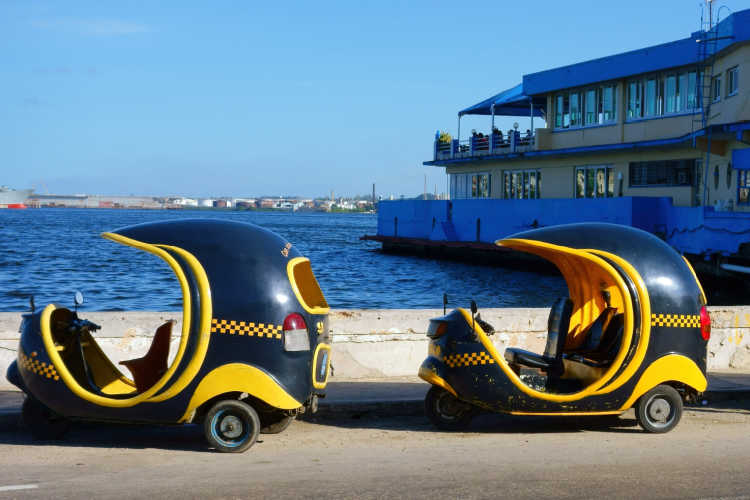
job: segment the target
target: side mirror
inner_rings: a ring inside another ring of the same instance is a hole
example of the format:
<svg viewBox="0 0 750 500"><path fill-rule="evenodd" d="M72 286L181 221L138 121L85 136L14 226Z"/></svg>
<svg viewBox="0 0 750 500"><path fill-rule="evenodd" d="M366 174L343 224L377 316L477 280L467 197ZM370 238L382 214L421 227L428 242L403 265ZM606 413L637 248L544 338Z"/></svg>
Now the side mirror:
<svg viewBox="0 0 750 500"><path fill-rule="evenodd" d="M470 307L472 314L473 315L477 313L478 309L476 302L473 300L472 299L470 306Z"/></svg>
<svg viewBox="0 0 750 500"><path fill-rule="evenodd" d="M444 316L446 313L446 309L448 302L448 298L447 293L444 293L443 296L443 300Z"/></svg>
<svg viewBox="0 0 750 500"><path fill-rule="evenodd" d="M29 298L29 301L31 313L34 313L35 311L35 304L34 297L32 294Z"/></svg>
<svg viewBox="0 0 750 500"><path fill-rule="evenodd" d="M74 297L74 302L76 306L81 306L84 302L84 298L82 292L78 291L76 291Z"/></svg>

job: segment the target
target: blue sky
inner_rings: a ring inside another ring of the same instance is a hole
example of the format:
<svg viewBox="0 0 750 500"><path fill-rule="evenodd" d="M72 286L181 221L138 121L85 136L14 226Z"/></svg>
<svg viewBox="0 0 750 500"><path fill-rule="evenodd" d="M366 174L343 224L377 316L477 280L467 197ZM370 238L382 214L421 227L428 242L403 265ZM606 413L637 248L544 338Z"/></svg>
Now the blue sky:
<svg viewBox="0 0 750 500"><path fill-rule="evenodd" d="M52 193L224 196L366 194L375 182L378 194L414 196L422 192L426 174L428 191L445 191L444 169L421 166L431 155L435 129L456 133L456 111L519 83L524 74L682 38L699 28L700 0L567 1L379 2L152 2L61 2L0 0L0 184ZM462 120L462 136L472 128L488 130L489 118L470 118ZM750 6L747 0L724 0L721 16ZM516 119L498 122L506 130Z"/></svg>

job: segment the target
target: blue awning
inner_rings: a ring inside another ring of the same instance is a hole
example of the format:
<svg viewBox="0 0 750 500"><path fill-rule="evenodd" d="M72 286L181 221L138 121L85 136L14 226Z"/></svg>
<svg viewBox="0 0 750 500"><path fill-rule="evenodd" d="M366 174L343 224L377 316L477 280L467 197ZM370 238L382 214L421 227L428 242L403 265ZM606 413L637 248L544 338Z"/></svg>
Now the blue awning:
<svg viewBox="0 0 750 500"><path fill-rule="evenodd" d="M732 168L739 170L750 170L750 148L745 148L743 149L736 149L732 151Z"/></svg>
<svg viewBox="0 0 750 500"><path fill-rule="evenodd" d="M466 115L492 115L492 107L494 104L494 114L497 116L531 116L530 104L533 99L533 115L536 117L544 117L543 109L546 107L546 98L534 98L525 94L523 90L523 84L519 84L514 87L482 101L474 105L459 112L459 116Z"/></svg>

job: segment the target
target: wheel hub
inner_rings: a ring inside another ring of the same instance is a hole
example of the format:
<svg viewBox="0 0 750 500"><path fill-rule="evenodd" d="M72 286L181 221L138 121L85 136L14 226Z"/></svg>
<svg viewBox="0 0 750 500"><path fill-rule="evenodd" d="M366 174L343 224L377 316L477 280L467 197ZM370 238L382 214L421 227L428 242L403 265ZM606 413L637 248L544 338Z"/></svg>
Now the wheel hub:
<svg viewBox="0 0 750 500"><path fill-rule="evenodd" d="M241 420L237 417L233 415L229 415L224 417L221 421L219 425L219 429L222 435L229 439L233 439L237 438L242 435L243 429L243 425Z"/></svg>
<svg viewBox="0 0 750 500"><path fill-rule="evenodd" d="M659 423L666 423L669 417L670 411L670 406L669 402L663 399L659 398L654 400L653 400L649 406L648 411L649 418L653 421Z"/></svg>

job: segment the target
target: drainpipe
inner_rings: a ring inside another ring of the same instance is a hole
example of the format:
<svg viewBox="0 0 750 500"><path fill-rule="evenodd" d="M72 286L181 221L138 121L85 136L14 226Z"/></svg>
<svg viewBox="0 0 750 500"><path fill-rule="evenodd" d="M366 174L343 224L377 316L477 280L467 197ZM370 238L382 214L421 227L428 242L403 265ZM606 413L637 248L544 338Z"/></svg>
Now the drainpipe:
<svg viewBox="0 0 750 500"><path fill-rule="evenodd" d="M533 138L534 132L534 122L533 117L534 119L533 106L533 100L530 96L529 101L530 99L530 113L531 127L530 131Z"/></svg>

